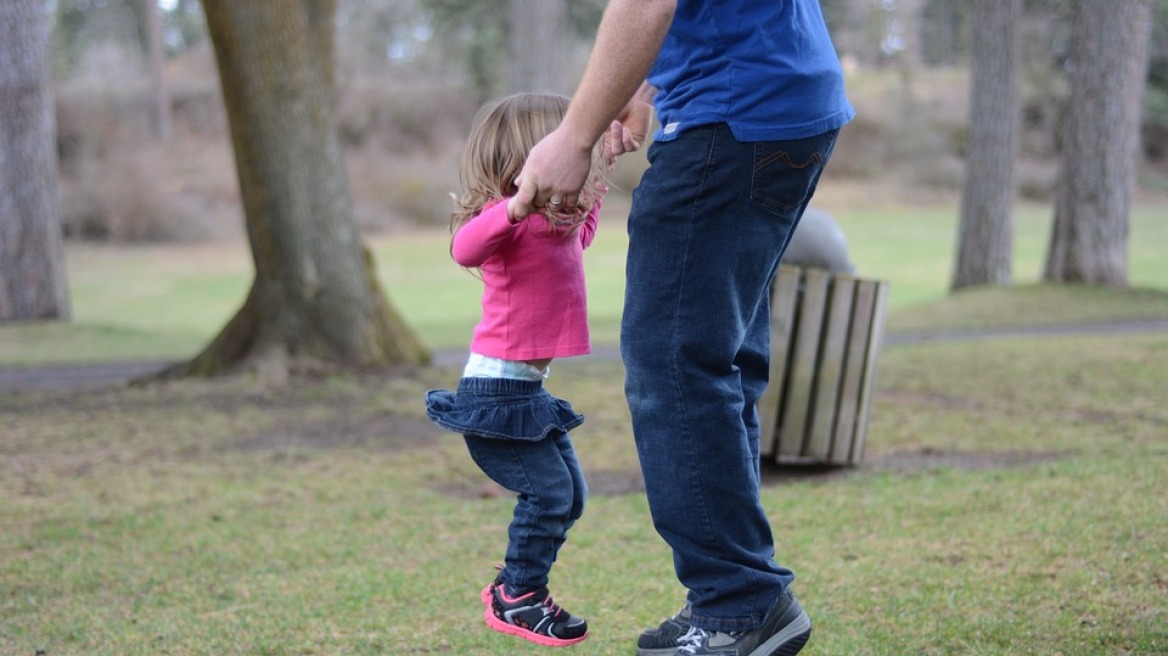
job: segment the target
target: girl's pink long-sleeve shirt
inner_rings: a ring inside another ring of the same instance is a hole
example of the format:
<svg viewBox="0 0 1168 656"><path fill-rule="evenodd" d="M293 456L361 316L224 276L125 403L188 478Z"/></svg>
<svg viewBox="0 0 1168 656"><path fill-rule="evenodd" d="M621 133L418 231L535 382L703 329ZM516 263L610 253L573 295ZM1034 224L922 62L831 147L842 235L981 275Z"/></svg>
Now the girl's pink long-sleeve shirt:
<svg viewBox="0 0 1168 656"><path fill-rule="evenodd" d="M453 238L452 256L461 266L480 269L484 284L481 319L474 331L470 350L481 355L509 360L532 360L588 354L590 350L583 257L583 250L591 244L596 230L600 204L598 200L576 233L570 236L554 228L543 214L533 214L513 226L508 219L506 201L489 206L459 229Z"/></svg>

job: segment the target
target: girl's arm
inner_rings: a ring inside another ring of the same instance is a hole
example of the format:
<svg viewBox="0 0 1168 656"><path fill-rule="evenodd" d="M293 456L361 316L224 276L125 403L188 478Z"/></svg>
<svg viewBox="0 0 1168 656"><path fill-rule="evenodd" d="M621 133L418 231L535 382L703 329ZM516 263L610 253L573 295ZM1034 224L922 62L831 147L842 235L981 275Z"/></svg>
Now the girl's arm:
<svg viewBox="0 0 1168 656"><path fill-rule="evenodd" d="M583 248L587 249L593 241L597 229L599 213L601 209L604 197L608 190L604 185L598 185L598 193L595 202L585 218L578 231Z"/></svg>
<svg viewBox="0 0 1168 656"><path fill-rule="evenodd" d="M453 238L451 253L457 263L465 267L480 267L487 258L500 248L510 243L517 235L519 224L512 224L508 217L507 202L499 202L486 208L457 230Z"/></svg>

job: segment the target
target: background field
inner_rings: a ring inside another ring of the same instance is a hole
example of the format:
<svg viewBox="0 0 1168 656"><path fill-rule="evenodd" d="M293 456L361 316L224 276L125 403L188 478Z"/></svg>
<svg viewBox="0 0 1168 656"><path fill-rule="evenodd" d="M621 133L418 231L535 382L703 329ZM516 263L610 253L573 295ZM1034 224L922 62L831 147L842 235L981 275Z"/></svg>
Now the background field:
<svg viewBox="0 0 1168 656"><path fill-rule="evenodd" d="M72 243L66 248L75 319L70 323L0 326L0 364L25 365L63 362L176 359L190 356L208 342L242 303L251 280L252 266L246 244L234 239L187 244L124 245ZM1052 288L1026 297L1027 290L971 292L944 303L953 257L956 216L952 206L939 203L858 208L845 194L857 194L848 186L837 195L825 191L821 205L832 210L846 234L858 275L890 281L890 330L956 327L970 324L1016 325L1114 320L1168 315L1162 298L1152 294L1137 302L1084 288L1072 291L1092 299L1087 305ZM448 232L432 226L370 237L381 280L392 301L429 347L436 350L463 349L478 315L479 282L448 259ZM616 344L624 278L626 195L617 195L608 202L597 238L586 259L594 340L599 344ZM1137 206L1132 218L1129 254L1130 282L1134 289L1168 289L1168 262L1161 253L1168 240L1168 203L1153 199ZM1039 279L1051 218L1050 208L1042 204L1021 204L1016 217L1014 277L1018 287L1034 287ZM1042 298L1050 301L1035 312Z"/></svg>

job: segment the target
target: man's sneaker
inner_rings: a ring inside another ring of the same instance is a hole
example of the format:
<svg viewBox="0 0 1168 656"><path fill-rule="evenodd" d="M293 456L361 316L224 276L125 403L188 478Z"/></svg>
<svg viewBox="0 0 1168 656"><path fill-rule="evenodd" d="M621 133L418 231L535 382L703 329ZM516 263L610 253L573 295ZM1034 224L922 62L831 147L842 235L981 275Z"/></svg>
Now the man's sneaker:
<svg viewBox="0 0 1168 656"><path fill-rule="evenodd" d="M678 640L690 630L691 605L687 602L684 607L674 616L663 621L658 627L644 631L639 637L637 643L637 656L674 656L678 649Z"/></svg>
<svg viewBox="0 0 1168 656"><path fill-rule="evenodd" d="M546 587L539 590L514 597L507 595L504 584L498 579L482 591L481 598L485 605L484 618L488 626L496 631L516 636L544 646L565 646L579 643L587 637L587 623L583 618L575 617L554 603Z"/></svg>
<svg viewBox="0 0 1168 656"><path fill-rule="evenodd" d="M762 626L752 631L737 633L713 632L693 627L679 640L676 655L681 656L793 656L801 651L809 638L812 628L811 620L788 589L776 602L764 619Z"/></svg>

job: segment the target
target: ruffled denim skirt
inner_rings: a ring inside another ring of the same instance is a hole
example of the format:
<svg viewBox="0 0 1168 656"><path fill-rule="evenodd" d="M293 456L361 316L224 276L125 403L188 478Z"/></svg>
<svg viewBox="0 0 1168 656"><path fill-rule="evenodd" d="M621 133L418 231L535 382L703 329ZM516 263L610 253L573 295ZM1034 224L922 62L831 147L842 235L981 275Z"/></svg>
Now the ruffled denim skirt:
<svg viewBox="0 0 1168 656"><path fill-rule="evenodd" d="M441 428L465 435L476 435L489 438L539 441L551 435L566 433L584 422L584 417L573 410L569 402L553 396L542 388L542 382L501 378L487 378L474 377L460 379L457 392L441 389L428 391L425 397L428 417Z"/></svg>

